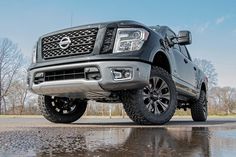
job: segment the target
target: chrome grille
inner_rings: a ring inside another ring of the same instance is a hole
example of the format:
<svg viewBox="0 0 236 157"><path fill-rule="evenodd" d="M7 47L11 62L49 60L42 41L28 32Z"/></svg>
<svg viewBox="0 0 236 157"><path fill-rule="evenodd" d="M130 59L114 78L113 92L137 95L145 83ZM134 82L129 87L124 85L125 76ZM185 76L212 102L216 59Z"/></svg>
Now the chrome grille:
<svg viewBox="0 0 236 157"><path fill-rule="evenodd" d="M42 40L42 56L44 59L48 59L55 58L71 56L78 55L87 54L92 52L93 50L97 35L98 31L98 28L90 28L88 29L84 29L61 33L45 37ZM67 49L64 49L60 48L59 44L60 40L64 37L69 37L71 41L70 45L69 46Z"/></svg>

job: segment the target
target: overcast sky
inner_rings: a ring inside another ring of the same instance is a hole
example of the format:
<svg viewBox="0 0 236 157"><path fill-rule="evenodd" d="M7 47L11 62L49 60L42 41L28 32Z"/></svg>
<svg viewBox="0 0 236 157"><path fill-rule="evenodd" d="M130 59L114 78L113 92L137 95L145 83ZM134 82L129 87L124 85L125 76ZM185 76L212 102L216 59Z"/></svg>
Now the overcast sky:
<svg viewBox="0 0 236 157"><path fill-rule="evenodd" d="M147 25L167 25L176 31L183 29L187 29L192 31L193 39L193 44L187 47L191 54L192 58L202 58L211 61L214 65L218 74L218 86L231 86L236 87L236 0L201 0L195 1L183 0L179 1L149 0L144 1L134 0L121 0L117 1L107 0L86 0L82 1L78 0L0 0L0 38L7 37L17 44L27 58L30 59L32 49L38 37L46 33L65 28L72 26L97 22L101 22L119 20L135 20L143 23Z"/></svg>

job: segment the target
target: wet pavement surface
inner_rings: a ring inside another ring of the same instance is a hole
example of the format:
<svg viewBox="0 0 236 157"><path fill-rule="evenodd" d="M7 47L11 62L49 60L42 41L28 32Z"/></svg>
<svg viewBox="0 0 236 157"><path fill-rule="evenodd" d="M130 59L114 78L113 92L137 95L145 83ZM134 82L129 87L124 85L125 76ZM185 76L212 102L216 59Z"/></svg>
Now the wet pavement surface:
<svg viewBox="0 0 236 157"><path fill-rule="evenodd" d="M167 157L172 156L178 157L197 156L211 156L215 157L228 156L235 156L236 152L236 118L210 118L207 122L195 123L197 122L192 122L190 118L185 119L179 118L175 118L167 124L162 126L151 125L145 126L136 125L128 119L112 119L84 118L72 124L53 124L40 117L38 118L0 118L0 156L6 157L17 156L35 156L39 157L43 156L54 157L62 156L66 157L73 156L99 156L118 157L133 156L137 157L154 156L163 156Z"/></svg>

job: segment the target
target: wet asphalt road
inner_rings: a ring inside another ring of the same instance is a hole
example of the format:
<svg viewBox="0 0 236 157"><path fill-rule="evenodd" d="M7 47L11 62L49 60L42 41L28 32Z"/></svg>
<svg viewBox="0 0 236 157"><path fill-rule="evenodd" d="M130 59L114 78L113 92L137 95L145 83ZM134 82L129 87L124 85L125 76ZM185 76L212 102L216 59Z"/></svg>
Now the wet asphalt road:
<svg viewBox="0 0 236 157"><path fill-rule="evenodd" d="M67 157L72 156L99 156L118 157L133 156L137 157L154 156L178 156L182 157L193 156L211 156L215 157L226 156L231 156L235 157L236 151L236 118L210 118L208 122L200 123L192 122L190 118L174 118L168 124L161 126L152 126L154 125L143 126L136 125L128 119L124 119L84 118L72 124L53 124L40 117L33 118L33 117L21 118L0 118L0 157L17 156L25 157L26 156L63 156Z"/></svg>

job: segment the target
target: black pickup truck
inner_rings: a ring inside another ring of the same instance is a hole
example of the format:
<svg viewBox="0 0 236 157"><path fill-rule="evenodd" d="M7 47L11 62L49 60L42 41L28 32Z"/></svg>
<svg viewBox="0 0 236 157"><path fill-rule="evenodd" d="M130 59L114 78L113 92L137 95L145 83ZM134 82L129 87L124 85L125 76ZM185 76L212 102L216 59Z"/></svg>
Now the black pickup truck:
<svg viewBox="0 0 236 157"><path fill-rule="evenodd" d="M191 33L188 31L180 31L177 36L168 26L153 26L149 27L134 21L116 21L111 22L92 24L70 28L50 33L40 37L34 49L32 63L28 70L28 85L31 91L39 95L39 106L44 117L52 122L59 123L70 123L76 121L82 116L86 109L88 100L94 100L98 102L102 102L113 103L122 102L127 115L135 122L139 124L163 124L169 121L175 113L176 108L191 109L192 117L194 121L206 121L207 117L207 78L204 74L192 61L189 53L185 45L191 44Z"/></svg>

